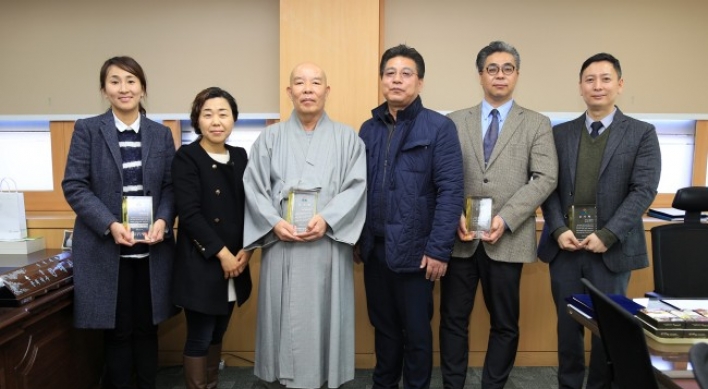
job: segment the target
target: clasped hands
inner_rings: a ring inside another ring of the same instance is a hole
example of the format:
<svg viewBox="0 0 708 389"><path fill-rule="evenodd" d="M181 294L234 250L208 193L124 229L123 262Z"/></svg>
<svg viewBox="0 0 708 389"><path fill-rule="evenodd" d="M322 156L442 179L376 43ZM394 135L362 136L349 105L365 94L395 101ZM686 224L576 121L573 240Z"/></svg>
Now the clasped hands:
<svg viewBox="0 0 708 389"><path fill-rule="evenodd" d="M295 226L282 219L274 226L273 230L276 235L281 241L292 242L309 242L319 240L324 236L328 226L325 220L318 214L317 214L311 218L307 225L306 231L297 233Z"/></svg>
<svg viewBox="0 0 708 389"><path fill-rule="evenodd" d="M597 236L594 232L581 241L578 241L572 230L567 230L558 237L558 245L563 250L574 252L572 251L586 250L595 253L603 253L607 251L607 248L601 240Z"/></svg>
<svg viewBox="0 0 708 389"><path fill-rule="evenodd" d="M243 249L239 250L237 254L233 255L229 249L224 246L218 254L217 252L217 258L220 260L225 279L237 277L239 275L244 271L252 255L252 251L247 251Z"/></svg>

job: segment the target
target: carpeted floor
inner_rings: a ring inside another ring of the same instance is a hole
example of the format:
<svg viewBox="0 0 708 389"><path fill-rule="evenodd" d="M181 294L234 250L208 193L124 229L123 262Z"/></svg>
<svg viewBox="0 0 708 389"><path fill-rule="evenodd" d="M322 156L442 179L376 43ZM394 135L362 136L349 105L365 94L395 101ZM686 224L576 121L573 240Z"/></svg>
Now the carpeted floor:
<svg viewBox="0 0 708 389"><path fill-rule="evenodd" d="M553 367L515 367L512 371L509 381L504 389L557 389L556 377L557 369ZM246 367L227 367L220 373L219 389L249 389L256 379L253 375L253 369ZM160 368L157 389L185 389L181 366ZM355 379L342 386L341 389L371 389L371 370L357 370ZM481 377L481 368L469 368L465 389L481 389L480 381ZM442 388L442 381L439 368L434 369L430 389L436 389Z"/></svg>

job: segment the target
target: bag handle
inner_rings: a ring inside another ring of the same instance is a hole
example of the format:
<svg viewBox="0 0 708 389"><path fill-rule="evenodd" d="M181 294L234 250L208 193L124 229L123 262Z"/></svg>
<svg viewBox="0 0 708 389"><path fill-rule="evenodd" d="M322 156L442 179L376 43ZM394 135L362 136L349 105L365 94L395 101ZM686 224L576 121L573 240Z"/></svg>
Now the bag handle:
<svg viewBox="0 0 708 389"><path fill-rule="evenodd" d="M16 183L12 178L8 177L3 177L5 178L0 179L0 192L14 193L18 192ZM5 184L7 184L7 190L4 190Z"/></svg>

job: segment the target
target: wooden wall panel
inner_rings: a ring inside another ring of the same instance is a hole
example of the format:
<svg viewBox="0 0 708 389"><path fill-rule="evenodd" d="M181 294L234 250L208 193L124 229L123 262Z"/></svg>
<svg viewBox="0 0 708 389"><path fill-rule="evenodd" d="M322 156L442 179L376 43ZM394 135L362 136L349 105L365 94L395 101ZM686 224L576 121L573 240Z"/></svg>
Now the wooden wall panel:
<svg viewBox="0 0 708 389"><path fill-rule="evenodd" d="M285 89L289 84L289 75L294 66L303 62L314 62L323 68L326 73L331 89L326 107L327 113L333 120L345 123L358 130L362 122L370 117L370 112L378 103L379 19L379 0L338 1L305 0L280 0L280 114L283 121L291 115L292 104L285 93Z"/></svg>
<svg viewBox="0 0 708 389"><path fill-rule="evenodd" d="M73 122L56 121L50 123L52 161L53 191L39 191L25 192L25 207L27 211L70 211L71 209L64 199L63 193L61 187L61 183L66 165L66 157L68 154L71 136L73 132Z"/></svg>

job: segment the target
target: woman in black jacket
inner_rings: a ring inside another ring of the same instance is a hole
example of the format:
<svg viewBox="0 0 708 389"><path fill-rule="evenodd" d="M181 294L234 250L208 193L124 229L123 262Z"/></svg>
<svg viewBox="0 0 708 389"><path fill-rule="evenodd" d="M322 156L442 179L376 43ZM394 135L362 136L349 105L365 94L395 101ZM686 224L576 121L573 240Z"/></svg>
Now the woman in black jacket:
<svg viewBox="0 0 708 389"><path fill-rule="evenodd" d="M178 149L172 165L172 174L177 212L179 218L176 259L174 264L173 303L184 308L187 325L187 337L184 353L184 368L187 388L216 388L222 340L235 304L240 305L248 299L252 287L248 265L251 254L242 249L243 235L244 199L242 176L248 159L244 148L228 146L226 142L238 116L237 101L227 92L214 86L199 92L193 103L190 117L193 128L200 137L194 142Z"/></svg>

